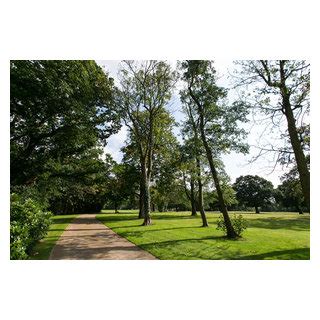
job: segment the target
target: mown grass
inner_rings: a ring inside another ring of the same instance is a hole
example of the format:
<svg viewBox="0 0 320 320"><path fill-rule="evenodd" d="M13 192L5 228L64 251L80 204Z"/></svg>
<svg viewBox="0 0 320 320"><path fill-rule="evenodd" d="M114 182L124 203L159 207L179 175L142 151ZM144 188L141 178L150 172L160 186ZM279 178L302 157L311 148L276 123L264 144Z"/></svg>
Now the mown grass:
<svg viewBox="0 0 320 320"><path fill-rule="evenodd" d="M137 219L137 211L122 211L118 215L110 211L104 211L96 217L117 233L160 259L249 259L255 259L259 260L266 259L310 259L310 215L300 215L293 213L270 213L254 214L242 213L244 218L248 220L248 228L244 233L242 238L238 240L229 240L224 237L222 232L216 229L216 224L219 214L215 213L206 213L210 228L201 228L201 217L191 217L189 212L175 213L177 212L156 213L152 214L153 226L141 226L142 220Z"/></svg>
<svg viewBox="0 0 320 320"><path fill-rule="evenodd" d="M45 260L49 258L51 251L56 243L60 236L69 224L77 215L58 215L53 217L52 218L52 223L46 236L36 244L32 251L30 255L30 260Z"/></svg>

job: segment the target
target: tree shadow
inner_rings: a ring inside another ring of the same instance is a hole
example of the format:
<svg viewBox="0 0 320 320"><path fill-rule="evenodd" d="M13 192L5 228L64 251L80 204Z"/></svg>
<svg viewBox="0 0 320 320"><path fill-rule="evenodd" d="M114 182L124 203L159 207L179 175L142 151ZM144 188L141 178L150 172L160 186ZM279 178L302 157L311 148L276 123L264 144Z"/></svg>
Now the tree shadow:
<svg viewBox="0 0 320 320"><path fill-rule="evenodd" d="M162 241L154 243L148 243L138 244L141 248L152 253L153 255L158 256L159 249L162 250L170 251L174 258L169 258L164 260L228 260L235 259L235 256L240 255L240 250L230 250L230 241L236 241L228 239L224 236L204 236L206 237L189 238L174 240ZM179 250L179 246L184 244L184 242L188 242L189 248L188 250ZM205 246L200 251L198 245L198 244L203 241ZM197 247L193 247L194 244Z"/></svg>
<svg viewBox="0 0 320 320"><path fill-rule="evenodd" d="M266 259L287 260L310 260L310 248L296 248L298 249L283 250L273 251L261 254L242 256L237 259L246 260L262 260Z"/></svg>
<svg viewBox="0 0 320 320"><path fill-rule="evenodd" d="M293 218L291 218L269 217L268 218L248 219L248 226L251 227L257 228L276 229L285 229L299 231L308 231L310 228L310 221L309 217L302 217L291 219Z"/></svg>

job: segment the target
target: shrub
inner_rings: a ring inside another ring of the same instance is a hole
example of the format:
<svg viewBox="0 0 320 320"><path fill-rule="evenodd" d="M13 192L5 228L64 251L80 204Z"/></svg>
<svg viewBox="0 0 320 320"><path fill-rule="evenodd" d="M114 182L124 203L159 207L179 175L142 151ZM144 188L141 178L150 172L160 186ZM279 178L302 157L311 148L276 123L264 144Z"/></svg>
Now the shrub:
<svg viewBox="0 0 320 320"><path fill-rule="evenodd" d="M236 233L240 236L247 227L247 220L245 220L241 214L238 215L234 214L233 217L230 217L231 222ZM220 215L217 224L217 230L220 230L227 234L227 231L223 215Z"/></svg>
<svg viewBox="0 0 320 320"><path fill-rule="evenodd" d="M39 240L45 236L50 224L51 212L46 211L38 202L29 198L25 200L16 194L12 194L11 197L10 224L10 259L27 259L33 245Z"/></svg>

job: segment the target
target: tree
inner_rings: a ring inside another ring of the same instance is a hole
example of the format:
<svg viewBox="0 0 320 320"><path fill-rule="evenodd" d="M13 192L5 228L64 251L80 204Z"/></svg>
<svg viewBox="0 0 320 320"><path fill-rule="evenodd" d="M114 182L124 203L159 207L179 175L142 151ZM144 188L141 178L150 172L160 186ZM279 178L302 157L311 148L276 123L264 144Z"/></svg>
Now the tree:
<svg viewBox="0 0 320 320"><path fill-rule="evenodd" d="M195 165L194 160L187 145L182 145L180 148L180 162L179 171L181 172L182 178L182 184L186 195L190 202L191 208L191 216L196 216L197 214L196 205L196 201L195 178Z"/></svg>
<svg viewBox="0 0 320 320"><path fill-rule="evenodd" d="M120 81L121 85L118 94L118 107L123 120L129 129L130 133L134 136L135 142L138 146L141 174L141 192L143 196L143 206L144 220L143 225L147 225L151 224L150 209L150 185L153 169L153 159L156 142L156 130L163 130L159 127L155 127L159 118L163 114L165 106L170 99L175 80L174 74L169 66L166 62L149 60L140 62L128 61L124 61L120 73Z"/></svg>
<svg viewBox="0 0 320 320"><path fill-rule="evenodd" d="M19 60L10 62L10 75L11 79L10 86L10 120L11 136L10 140L11 152L11 185L32 184L40 174L44 173L48 159L58 160L73 155L79 155L89 149L96 146L99 136L102 142L119 128L118 116L114 109L114 93L113 82L94 61Z"/></svg>
<svg viewBox="0 0 320 320"><path fill-rule="evenodd" d="M203 193L202 168L202 163L201 163L203 151L203 147L200 138L200 119L197 115L193 109L193 104L189 97L190 96L181 95L181 100L183 103L183 110L187 117L183 127L182 133L185 141L185 145L189 152L190 156L195 162L195 167L196 179L198 187L198 199L197 203L201 216L203 224L203 227L207 227L208 225L207 219L205 214L203 200Z"/></svg>
<svg viewBox="0 0 320 320"><path fill-rule="evenodd" d="M259 207L268 204L272 202L274 193L273 186L271 182L263 178L256 175L255 176L249 175L241 176L237 178L235 183L234 183L233 187L236 192L236 196L239 202L247 206L251 206L255 207L256 213L260 213Z"/></svg>
<svg viewBox="0 0 320 320"><path fill-rule="evenodd" d="M221 209L227 230L227 238L234 238L238 237L231 223L226 205L224 199L219 177L214 159L219 157L222 152L227 152L231 150L246 151L246 146L242 143L245 132L237 127L237 121L245 121L247 113L243 105L238 103L230 106L224 103L222 99L226 97L226 90L216 85L215 70L211 61L197 60L186 60L181 63L182 77L186 85L185 89L180 92L183 100L189 99L188 103L192 103L193 106L199 119L199 126L202 143L205 149L211 172L217 192Z"/></svg>
<svg viewBox="0 0 320 320"><path fill-rule="evenodd" d="M182 164L183 174L185 189L186 194L189 199L191 203L192 215L195 216L198 208L200 212L203 227L208 227L208 224L204 209L203 198L203 182L204 178L202 174L202 164L200 158L202 158L200 147L200 142L196 135L192 132L192 138L188 139L187 135L188 131L188 126L186 125L183 127L186 129L181 132L184 134L184 144L181 151L182 155ZM190 186L190 191L188 190L187 183L188 179Z"/></svg>
<svg viewBox="0 0 320 320"><path fill-rule="evenodd" d="M277 122L276 118L280 118L280 125L282 116L286 119L287 132L298 169L300 182L306 203L310 210L310 173L307 165L306 156L303 150L303 143L300 138L299 134L299 126L298 122L300 118L303 119L303 115L309 113L310 73L310 69L309 65L306 61L294 60L275 60L273 61L263 60L257 61L244 61L239 63L242 67L238 84L242 85L253 86L256 94L254 104L259 110L268 115L273 124ZM271 145L271 151L276 151L283 154L283 150L276 150ZM300 127L305 127L304 122Z"/></svg>

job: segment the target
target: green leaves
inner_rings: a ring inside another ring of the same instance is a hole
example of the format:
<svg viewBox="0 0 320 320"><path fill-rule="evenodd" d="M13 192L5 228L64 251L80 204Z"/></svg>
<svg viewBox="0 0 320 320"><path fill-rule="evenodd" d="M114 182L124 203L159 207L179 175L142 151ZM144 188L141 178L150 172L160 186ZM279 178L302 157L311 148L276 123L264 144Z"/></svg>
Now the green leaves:
<svg viewBox="0 0 320 320"><path fill-rule="evenodd" d="M249 206L253 206L257 207L265 205L271 203L273 200L274 193L273 186L271 182L259 176L254 176L248 175L246 176L241 176L237 178L235 183L233 186L236 191L236 196L240 203Z"/></svg>
<svg viewBox="0 0 320 320"><path fill-rule="evenodd" d="M45 236L50 224L50 220L52 213L48 211L44 211L42 205L31 199L22 199L16 194L12 194L11 197L10 234L10 259L27 259L29 251L36 242Z"/></svg>
<svg viewBox="0 0 320 320"><path fill-rule="evenodd" d="M230 219L234 229L236 233L240 236L247 228L248 224L247 220L245 220L241 214L238 215L234 214L233 215ZM225 234L226 235L227 234L227 230L226 225L224 219L222 215L220 215L218 220L217 223L217 228L215 229L223 231Z"/></svg>
<svg viewBox="0 0 320 320"><path fill-rule="evenodd" d="M11 98L10 102L11 114L11 179L14 184L23 184L36 177L44 171L44 165L48 159L56 159L70 155L80 154L85 150L96 145L99 138L103 140L119 128L119 119L114 107L113 84L94 61L21 60L22 61L11 61Z"/></svg>

